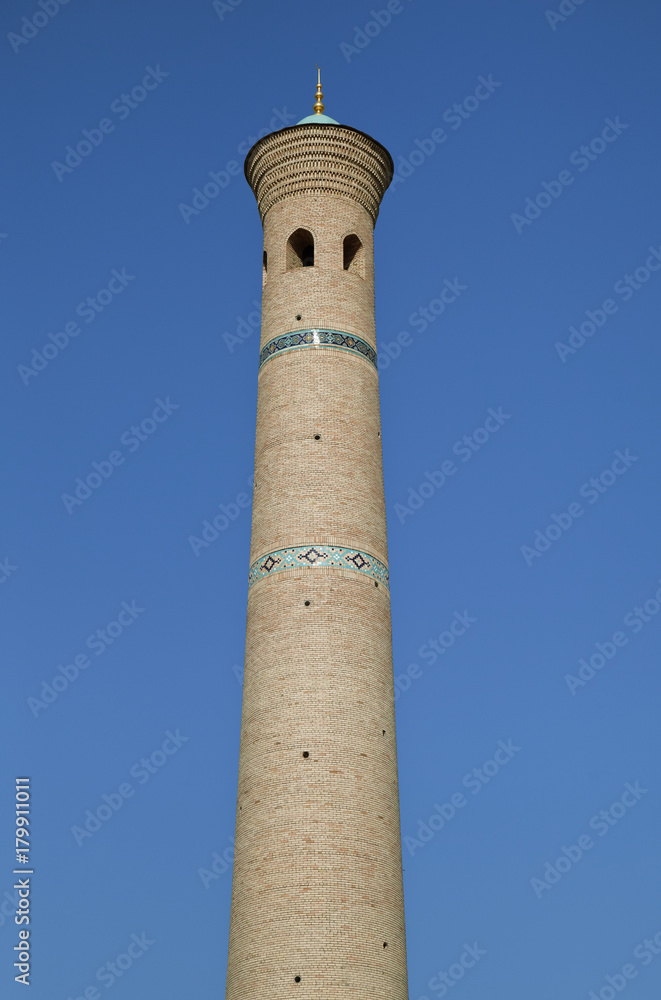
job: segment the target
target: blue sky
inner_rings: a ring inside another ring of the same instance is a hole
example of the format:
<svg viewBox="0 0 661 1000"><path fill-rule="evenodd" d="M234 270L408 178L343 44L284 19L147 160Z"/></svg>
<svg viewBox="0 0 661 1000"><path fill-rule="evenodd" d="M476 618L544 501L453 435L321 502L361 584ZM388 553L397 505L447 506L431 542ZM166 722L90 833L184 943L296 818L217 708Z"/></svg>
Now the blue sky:
<svg viewBox="0 0 661 1000"><path fill-rule="evenodd" d="M0 974L9 997L24 988L12 982L14 777L27 774L33 783L33 1000L102 997L223 995L232 874L214 856L229 858L234 824L250 514L235 498L249 493L253 459L262 243L259 216L241 166L254 137L312 112L316 61L322 66L327 114L374 136L393 153L399 179L385 195L376 231L376 305L391 576L410 995L471 1000L533 995L541 1000L655 996L661 984L658 841L658 669L660 628L658 325L661 284L658 100L659 8L652 3L414 0L373 8L341 0L333 5L193 2L100 2L7 0L1 12L4 174L0 204L0 249L5 311L1 401L5 431L1 561L4 662ZM223 504L235 517L203 547L190 544ZM81 836L87 812L103 806L98 830Z"/></svg>

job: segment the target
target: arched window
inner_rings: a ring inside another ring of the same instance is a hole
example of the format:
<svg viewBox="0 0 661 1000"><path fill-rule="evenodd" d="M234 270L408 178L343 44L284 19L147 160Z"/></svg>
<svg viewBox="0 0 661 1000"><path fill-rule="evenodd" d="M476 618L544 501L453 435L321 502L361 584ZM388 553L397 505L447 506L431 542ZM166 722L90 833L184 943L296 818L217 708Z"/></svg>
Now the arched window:
<svg viewBox="0 0 661 1000"><path fill-rule="evenodd" d="M357 274L364 278L364 250L362 242L356 234L352 234L345 237L343 243L343 264L344 270Z"/></svg>
<svg viewBox="0 0 661 1000"><path fill-rule="evenodd" d="M308 230L299 227L290 237L287 243L287 269L291 269L301 267L310 267L314 266L314 238Z"/></svg>
<svg viewBox="0 0 661 1000"><path fill-rule="evenodd" d="M265 249L263 252L263 287L266 283L267 277L267 252Z"/></svg>

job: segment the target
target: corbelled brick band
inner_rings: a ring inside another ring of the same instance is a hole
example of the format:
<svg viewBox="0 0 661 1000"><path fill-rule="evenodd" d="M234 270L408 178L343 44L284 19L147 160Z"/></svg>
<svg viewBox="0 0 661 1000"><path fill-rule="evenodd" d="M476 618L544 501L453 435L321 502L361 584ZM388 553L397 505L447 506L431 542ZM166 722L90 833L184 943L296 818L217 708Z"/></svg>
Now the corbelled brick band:
<svg viewBox="0 0 661 1000"><path fill-rule="evenodd" d="M304 124L264 137L247 154L246 175L256 196L264 226L264 277L247 629L227 987L227 1000L407 1000L407 986L387 550L374 318L373 228L381 198L393 174L388 151L366 135L343 126ZM351 343L318 343L304 339L316 331L350 338Z"/></svg>
<svg viewBox="0 0 661 1000"><path fill-rule="evenodd" d="M266 136L252 147L247 156L245 164L246 177L255 194L262 220L274 203L300 193L335 194L351 198L366 208L375 223L382 197L393 176L392 160L387 150L372 138L359 131L346 126L307 124L287 128Z"/></svg>

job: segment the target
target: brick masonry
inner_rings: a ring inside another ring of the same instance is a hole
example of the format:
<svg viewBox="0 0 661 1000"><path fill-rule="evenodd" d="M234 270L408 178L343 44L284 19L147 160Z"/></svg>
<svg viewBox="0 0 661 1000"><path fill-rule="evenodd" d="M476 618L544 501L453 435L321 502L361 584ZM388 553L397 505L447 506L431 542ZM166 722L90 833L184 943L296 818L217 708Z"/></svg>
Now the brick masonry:
<svg viewBox="0 0 661 1000"><path fill-rule="evenodd" d="M293 567L255 579L249 593L227 989L227 1000L337 999L406 1000L407 987L389 592L371 576L350 569L315 566L304 569ZM250 564L274 551L311 544L333 545L364 551L388 566L377 370L367 358L347 350L315 345L273 355L260 369L259 377L252 532ZM393 174L389 154L369 136L343 126L310 125L292 127L262 138L247 155L246 170L263 219L267 269L263 292L261 347L286 332L317 327L356 335L375 347L373 229L381 198ZM287 240L300 227L314 235L315 266L287 268ZM343 239L355 233L364 246L356 270L343 269Z"/></svg>

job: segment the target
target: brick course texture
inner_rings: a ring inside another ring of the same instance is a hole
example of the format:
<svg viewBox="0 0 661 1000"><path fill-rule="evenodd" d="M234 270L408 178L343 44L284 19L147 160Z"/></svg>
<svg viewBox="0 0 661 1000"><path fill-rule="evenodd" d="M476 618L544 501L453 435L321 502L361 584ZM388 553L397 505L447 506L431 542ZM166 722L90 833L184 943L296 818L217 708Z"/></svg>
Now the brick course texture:
<svg viewBox="0 0 661 1000"><path fill-rule="evenodd" d="M407 986L389 589L351 568L291 567L258 579L249 590L227 987L227 1000L407 1000ZM329 543L366 552L388 565L377 373L371 362L349 350L308 345L268 358L259 375L251 561L285 547ZM283 333L320 327L357 335L375 347L373 229L381 199L392 177L392 160L382 146L361 132L342 126L309 124L285 129L261 139L248 154L245 171L262 215L267 265L263 294L261 346ZM292 266L289 236L302 227L314 237L314 267ZM343 270L343 240L352 234L362 242L357 267Z"/></svg>

